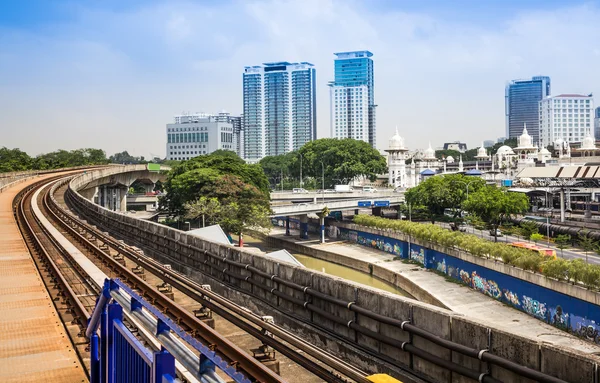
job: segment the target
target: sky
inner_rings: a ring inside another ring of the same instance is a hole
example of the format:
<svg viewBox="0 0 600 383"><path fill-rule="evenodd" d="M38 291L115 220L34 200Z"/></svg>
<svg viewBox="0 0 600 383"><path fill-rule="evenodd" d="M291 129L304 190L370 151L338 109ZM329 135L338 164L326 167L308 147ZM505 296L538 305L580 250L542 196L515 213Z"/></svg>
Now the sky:
<svg viewBox="0 0 600 383"><path fill-rule="evenodd" d="M471 148L505 135L504 88L508 80L547 74L552 80L552 94L600 92L600 1L508 0L362 0L231 0L182 1L174 0L7 0L0 3L0 147L19 148L33 155L60 149L103 148L108 155L125 150L134 155L165 157L165 125L181 112L242 113L242 73L245 66L278 61L309 61L317 68L317 138L329 136L329 89L326 83L333 79L333 52L361 50L373 51L377 118L377 147L384 150L396 127L410 149L442 146L444 142L463 141Z"/></svg>

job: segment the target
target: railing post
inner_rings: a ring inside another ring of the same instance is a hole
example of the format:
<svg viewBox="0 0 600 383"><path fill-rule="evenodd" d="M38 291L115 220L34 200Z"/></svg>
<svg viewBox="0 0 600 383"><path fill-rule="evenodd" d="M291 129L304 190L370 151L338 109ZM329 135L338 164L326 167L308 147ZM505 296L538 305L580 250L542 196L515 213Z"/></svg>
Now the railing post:
<svg viewBox="0 0 600 383"><path fill-rule="evenodd" d="M90 360L90 383L100 383L99 368L98 342L98 336L95 332L90 338L90 351L91 355Z"/></svg>
<svg viewBox="0 0 600 383"><path fill-rule="evenodd" d="M153 352L152 382L153 383L163 383L163 376L168 375L172 377L176 376L175 373L175 360L173 356L169 352L165 350Z"/></svg>
<svg viewBox="0 0 600 383"><path fill-rule="evenodd" d="M99 379L100 383L105 383L107 380L107 356L108 352L107 347L107 312L106 307L102 309L100 320L100 351L101 355L100 360L100 364Z"/></svg>
<svg viewBox="0 0 600 383"><path fill-rule="evenodd" d="M122 320L123 317L122 308L118 303L113 303L108 305L107 336L107 352L106 356L107 358L107 376L106 383L113 383L115 374L114 367L115 346L114 343L114 319Z"/></svg>

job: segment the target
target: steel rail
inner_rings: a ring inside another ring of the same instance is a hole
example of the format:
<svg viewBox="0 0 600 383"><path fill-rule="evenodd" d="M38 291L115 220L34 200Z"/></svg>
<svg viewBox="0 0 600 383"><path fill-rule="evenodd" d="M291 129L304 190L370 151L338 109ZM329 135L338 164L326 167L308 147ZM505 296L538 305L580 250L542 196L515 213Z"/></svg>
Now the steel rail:
<svg viewBox="0 0 600 383"><path fill-rule="evenodd" d="M247 322L250 322L264 330L268 331L290 344L323 362L328 366L360 383L370 382L365 378L367 374L346 362L332 355L321 350L278 326L266 322L259 316L245 310L240 306L208 290L204 289L197 283L173 271L166 268L158 262L146 256L141 256L127 245L112 238L93 228L85 222L78 222L78 224L117 250L161 279L187 295L198 301L241 329L249 333L256 338L272 347L327 382L344 382L344 380L338 377L323 367L293 350L288 346L263 333ZM218 302L220 306L210 301Z"/></svg>
<svg viewBox="0 0 600 383"><path fill-rule="evenodd" d="M71 233L75 238L79 238L81 245L90 251L133 288L138 289L154 304L159 304L166 312L175 317L179 324L183 324L192 331L194 335L203 340L206 344L214 347L214 351L218 353L232 364L236 364L239 368L255 379L261 382L271 382L284 383L283 379L267 367L227 339L223 337L209 326L172 300L114 259L70 226L64 218L58 216L65 213L55 211L61 209L48 197L49 193L45 196L45 201L48 205L49 210L59 225ZM53 206L51 209L48 201L52 201Z"/></svg>

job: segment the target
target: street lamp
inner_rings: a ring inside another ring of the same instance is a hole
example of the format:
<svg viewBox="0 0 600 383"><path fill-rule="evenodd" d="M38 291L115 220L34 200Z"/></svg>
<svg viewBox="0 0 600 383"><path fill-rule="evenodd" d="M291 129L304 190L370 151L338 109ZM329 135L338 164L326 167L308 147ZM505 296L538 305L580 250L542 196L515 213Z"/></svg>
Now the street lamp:
<svg viewBox="0 0 600 383"><path fill-rule="evenodd" d="M474 179L468 182L457 180L455 182L464 184L465 186L466 184L466 197L468 200L469 189L469 185L476 180Z"/></svg>
<svg viewBox="0 0 600 383"><path fill-rule="evenodd" d="M302 171L303 165L302 167L303 161L303 155L300 153L299 152L300 158L300 188L304 187L303 186L303 176Z"/></svg>
<svg viewBox="0 0 600 383"><path fill-rule="evenodd" d="M324 203L325 194L324 183L324 165L323 161L320 161L322 169L322 202Z"/></svg>

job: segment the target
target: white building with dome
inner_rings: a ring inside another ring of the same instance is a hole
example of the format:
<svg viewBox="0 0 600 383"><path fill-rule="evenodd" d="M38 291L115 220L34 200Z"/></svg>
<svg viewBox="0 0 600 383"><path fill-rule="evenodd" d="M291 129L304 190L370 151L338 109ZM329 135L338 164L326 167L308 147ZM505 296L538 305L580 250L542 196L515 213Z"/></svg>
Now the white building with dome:
<svg viewBox="0 0 600 383"><path fill-rule="evenodd" d="M407 182L406 161L408 158L408 150L404 144L404 139L399 135L397 127L396 128L395 134L389 141L389 148L385 150L388 154L388 167L389 171L388 184L396 188L400 187L405 188L407 187Z"/></svg>

